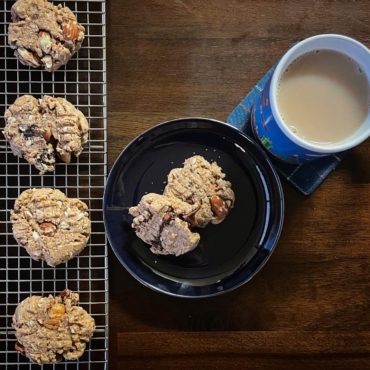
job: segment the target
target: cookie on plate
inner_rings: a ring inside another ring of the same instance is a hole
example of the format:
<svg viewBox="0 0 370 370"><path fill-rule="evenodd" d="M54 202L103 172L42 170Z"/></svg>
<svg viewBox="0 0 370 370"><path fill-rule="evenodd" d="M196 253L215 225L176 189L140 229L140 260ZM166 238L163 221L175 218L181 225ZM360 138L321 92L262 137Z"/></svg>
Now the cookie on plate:
<svg viewBox="0 0 370 370"><path fill-rule="evenodd" d="M15 347L17 351L26 356L33 362L40 364L50 364L58 362L62 360L76 360L82 356L85 350L87 344L90 340L95 329L95 320L81 307L77 306L79 299L79 295L66 289L60 296L54 297L50 294L48 297L34 296L29 297L22 301L17 307L13 317L12 325L15 330L15 334L18 341Z"/></svg>
<svg viewBox="0 0 370 370"><path fill-rule="evenodd" d="M77 255L86 247L91 231L91 224L89 218L87 205L79 199L71 198L66 197L64 193L56 189L44 188L39 189L29 189L21 193L15 202L14 208L11 212L11 219L14 237L20 246L24 247L30 256L35 260L43 260L50 266L55 266L65 262Z"/></svg>
<svg viewBox="0 0 370 370"><path fill-rule="evenodd" d="M233 206L235 200L235 196L230 182L225 180L225 175L215 161L211 163L200 155L196 155L185 160L183 168L174 168L168 175L167 184L164 191L164 195L175 197L183 201L193 205L198 205L198 209L194 214L189 221L193 226L204 228L209 223L218 224L224 220Z"/></svg>
<svg viewBox="0 0 370 370"><path fill-rule="evenodd" d="M88 139L88 123L82 112L76 108L69 102L63 98L56 98L45 95L39 100L29 95L20 96L5 112L5 120L6 124L3 133L11 148L14 155L23 158L36 167L41 174L55 170L55 152L64 162L69 163L71 159L71 155L80 156L84 145Z"/></svg>
<svg viewBox="0 0 370 370"><path fill-rule="evenodd" d="M138 205L129 209L129 213L134 217L132 225L138 237L151 246L150 250L156 254L166 255L170 254L178 256L193 250L199 243L200 237L198 233L193 233L189 228L189 224L185 221L196 211L197 206L191 205L174 198L152 193L150 193L142 197Z"/></svg>
<svg viewBox="0 0 370 370"><path fill-rule="evenodd" d="M15 54L21 63L33 67L42 67L48 71L52 71L56 70L67 63L73 55L79 50L84 39L85 28L77 22L75 15L68 7L64 7L60 4L56 6L46 0L18 0L12 7L11 11L12 17L12 23L10 23L8 31L8 42L11 48L15 49Z"/></svg>

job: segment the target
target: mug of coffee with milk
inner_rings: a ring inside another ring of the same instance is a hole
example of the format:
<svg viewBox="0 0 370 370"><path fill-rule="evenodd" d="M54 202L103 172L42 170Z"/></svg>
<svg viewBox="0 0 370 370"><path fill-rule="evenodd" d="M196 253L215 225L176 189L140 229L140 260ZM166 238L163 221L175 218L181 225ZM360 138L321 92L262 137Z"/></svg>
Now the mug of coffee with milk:
<svg viewBox="0 0 370 370"><path fill-rule="evenodd" d="M251 116L253 133L263 146L275 157L293 163L300 163L353 148L370 136L370 51L364 45L353 39L342 35L326 34L308 38L294 45L282 58L277 65L271 78L265 86L259 99L253 107Z"/></svg>

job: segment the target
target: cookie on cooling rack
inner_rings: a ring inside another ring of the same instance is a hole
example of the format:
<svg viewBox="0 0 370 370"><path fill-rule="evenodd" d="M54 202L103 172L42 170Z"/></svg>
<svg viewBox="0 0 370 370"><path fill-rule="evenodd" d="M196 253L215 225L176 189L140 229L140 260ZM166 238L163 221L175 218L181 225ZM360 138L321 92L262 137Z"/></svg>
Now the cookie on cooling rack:
<svg viewBox="0 0 370 370"><path fill-rule="evenodd" d="M16 350L27 357L32 361L39 364L50 364L58 362L62 360L76 360L82 356L85 350L87 344L90 340L95 329L95 320L81 307L77 306L79 299L79 295L66 289L60 296L54 297L50 294L48 297L34 296L29 297L22 301L17 307L13 317L13 326L18 343L15 346Z"/></svg>
<svg viewBox="0 0 370 370"><path fill-rule="evenodd" d="M44 260L48 265L53 266L63 263L69 260L80 253L86 247L91 231L91 224L89 218L87 205L79 199L69 198L63 193L56 189L42 188L40 189L29 189L21 193L15 202L14 208L11 212L11 219L14 236L19 245L25 248L31 257L35 260Z"/></svg>
<svg viewBox="0 0 370 370"><path fill-rule="evenodd" d="M12 15L12 23L10 23L8 31L8 42L11 48L15 49L15 54L21 63L33 67L42 67L48 71L53 71L66 64L74 54L79 50L84 39L85 28L77 22L76 17L70 9L61 5L56 6L46 0L18 0L12 7L11 11Z"/></svg>
<svg viewBox="0 0 370 370"><path fill-rule="evenodd" d="M6 124L3 133L11 148L14 155L25 159L31 164L35 165L41 174L55 170L55 151L64 162L69 163L71 159L71 155L79 156L83 149L83 145L88 141L88 123L83 113L66 100L62 98L55 98L45 95L39 100L29 95L25 95L18 98L9 108L5 113L5 120Z"/></svg>

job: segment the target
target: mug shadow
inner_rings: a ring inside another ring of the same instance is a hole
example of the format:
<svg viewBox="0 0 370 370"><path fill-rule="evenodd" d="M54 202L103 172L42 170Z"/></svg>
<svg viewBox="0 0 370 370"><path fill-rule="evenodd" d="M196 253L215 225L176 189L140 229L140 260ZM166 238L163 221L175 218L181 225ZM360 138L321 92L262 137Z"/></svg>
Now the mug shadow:
<svg viewBox="0 0 370 370"><path fill-rule="evenodd" d="M347 156L343 162L343 170L346 176L348 176L351 182L355 184L366 184L370 183L370 154L369 149L362 145L350 151Z"/></svg>

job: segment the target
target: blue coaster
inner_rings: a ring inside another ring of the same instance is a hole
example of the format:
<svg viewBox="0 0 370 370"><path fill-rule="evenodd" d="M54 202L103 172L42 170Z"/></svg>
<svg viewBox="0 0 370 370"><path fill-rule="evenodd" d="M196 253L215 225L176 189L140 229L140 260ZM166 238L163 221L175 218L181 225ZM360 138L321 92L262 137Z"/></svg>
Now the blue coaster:
<svg viewBox="0 0 370 370"><path fill-rule="evenodd" d="M304 195L308 195L314 192L337 166L342 160L346 154L346 152L331 155L318 159L299 165L286 163L278 160L271 155L269 155L271 161L278 172L285 179L295 188ZM249 136L254 139L250 123L251 110L255 102L261 93L266 83L274 71L273 66L254 87L231 113L227 119L228 123L245 133Z"/></svg>

